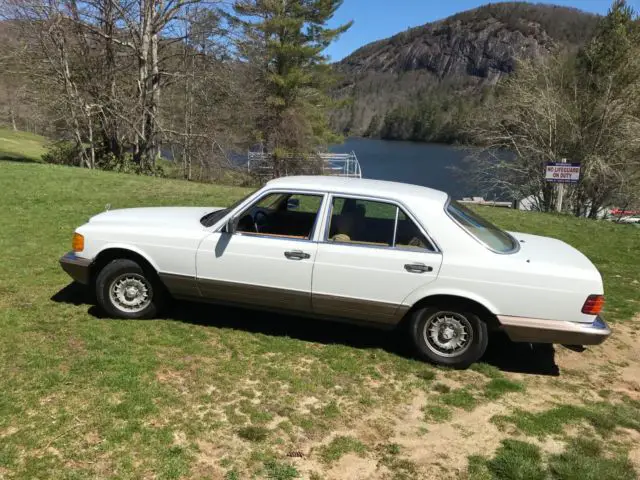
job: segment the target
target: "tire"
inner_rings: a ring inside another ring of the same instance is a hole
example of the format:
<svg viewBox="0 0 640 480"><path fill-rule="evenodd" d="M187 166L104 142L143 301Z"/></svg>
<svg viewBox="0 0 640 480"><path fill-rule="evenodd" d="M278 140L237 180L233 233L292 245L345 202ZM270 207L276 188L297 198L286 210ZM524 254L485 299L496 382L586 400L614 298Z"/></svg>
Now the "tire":
<svg viewBox="0 0 640 480"><path fill-rule="evenodd" d="M452 305L434 305L417 309L411 314L410 323L410 335L419 354L425 359L438 365L461 369L467 368L482 357L488 345L488 331L487 324L475 313L464 307Z"/></svg>
<svg viewBox="0 0 640 480"><path fill-rule="evenodd" d="M97 303L109 317L128 319L139 319L155 317L160 312L164 302L163 298L165 297L162 286L157 279L153 272L145 271L137 262L127 259L116 259L107 264L98 274L95 285Z"/></svg>

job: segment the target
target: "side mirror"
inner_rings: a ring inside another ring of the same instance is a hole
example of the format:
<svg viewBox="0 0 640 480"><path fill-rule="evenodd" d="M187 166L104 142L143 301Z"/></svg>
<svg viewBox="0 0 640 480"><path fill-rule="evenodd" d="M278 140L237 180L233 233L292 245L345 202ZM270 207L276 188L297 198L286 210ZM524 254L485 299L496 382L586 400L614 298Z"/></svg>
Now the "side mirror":
<svg viewBox="0 0 640 480"><path fill-rule="evenodd" d="M239 219L235 217L230 219L229 219L227 223L226 223L223 231L226 233L231 234L235 233L238 225Z"/></svg>
<svg viewBox="0 0 640 480"><path fill-rule="evenodd" d="M287 202L287 210L289 210L289 211L298 209L300 205L300 201L299 198L289 198Z"/></svg>

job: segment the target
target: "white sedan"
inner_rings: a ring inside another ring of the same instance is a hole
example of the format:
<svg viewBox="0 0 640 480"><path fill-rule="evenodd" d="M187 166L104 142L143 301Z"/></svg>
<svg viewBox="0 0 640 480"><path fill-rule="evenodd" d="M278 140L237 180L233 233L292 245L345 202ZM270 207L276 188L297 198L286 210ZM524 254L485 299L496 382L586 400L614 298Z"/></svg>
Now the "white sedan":
<svg viewBox="0 0 640 480"><path fill-rule="evenodd" d="M342 320L389 328L406 326L419 353L436 364L465 367L482 357L491 332L502 329L514 341L577 345L600 344L611 334L600 314L604 301L602 277L594 266L580 251L556 239L501 230L439 191L407 184L335 177L286 177L272 181L229 208L156 207L113 210L95 216L75 231L72 251L60 259L62 267L75 280L95 288L98 303L109 316L124 318L154 317L169 297L242 305L328 319Z"/></svg>

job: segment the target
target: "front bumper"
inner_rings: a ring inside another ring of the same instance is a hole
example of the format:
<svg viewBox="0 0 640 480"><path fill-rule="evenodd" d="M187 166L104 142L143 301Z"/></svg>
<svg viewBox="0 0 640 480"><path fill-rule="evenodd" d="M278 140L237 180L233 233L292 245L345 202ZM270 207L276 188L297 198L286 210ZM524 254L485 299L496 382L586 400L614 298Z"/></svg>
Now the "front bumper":
<svg viewBox="0 0 640 480"><path fill-rule="evenodd" d="M79 257L73 252L69 252L60 258L59 262L64 271L76 281L82 284L88 284L90 280L90 272L91 260Z"/></svg>
<svg viewBox="0 0 640 480"><path fill-rule="evenodd" d="M507 316L497 316L503 329L512 341L519 342L546 343L573 345L598 345L605 341L611 334L611 330L603 319L598 315L591 324L565 321L536 319L532 318Z"/></svg>

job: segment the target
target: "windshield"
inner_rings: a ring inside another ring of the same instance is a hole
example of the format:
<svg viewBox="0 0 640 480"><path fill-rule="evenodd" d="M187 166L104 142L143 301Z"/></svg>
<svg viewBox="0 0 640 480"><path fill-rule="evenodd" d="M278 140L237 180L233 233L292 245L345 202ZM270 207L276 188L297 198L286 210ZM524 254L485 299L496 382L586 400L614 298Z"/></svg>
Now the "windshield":
<svg viewBox="0 0 640 480"><path fill-rule="evenodd" d="M474 237L489 248L499 253L510 253L516 251L518 247L517 241L510 235L487 221L465 206L455 201L451 201L447 207L447 211L452 218Z"/></svg>
<svg viewBox="0 0 640 480"><path fill-rule="evenodd" d="M258 190L256 189L240 199L235 202L230 206L226 208L209 213L202 217L200 221L203 226L207 227L211 227L229 212L235 208L255 193Z"/></svg>

